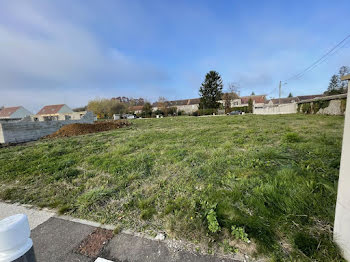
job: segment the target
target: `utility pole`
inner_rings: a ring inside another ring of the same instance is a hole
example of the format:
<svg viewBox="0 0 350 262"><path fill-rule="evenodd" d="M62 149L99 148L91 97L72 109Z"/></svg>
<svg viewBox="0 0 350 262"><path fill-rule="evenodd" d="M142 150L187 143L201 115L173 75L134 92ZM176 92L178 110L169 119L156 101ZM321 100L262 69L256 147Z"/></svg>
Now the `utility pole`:
<svg viewBox="0 0 350 262"><path fill-rule="evenodd" d="M279 85L279 104L281 104L281 87L282 85L280 80Z"/></svg>
<svg viewBox="0 0 350 262"><path fill-rule="evenodd" d="M350 185L350 102L348 102L346 107L345 116L344 130L343 137L342 150L338 186L338 190L336 207L334 229L334 239L337 243L342 251L343 255L346 260L350 261L350 189L349 191ZM345 76L340 79L344 81L347 80L348 82L348 89L347 100L350 96L350 74Z"/></svg>

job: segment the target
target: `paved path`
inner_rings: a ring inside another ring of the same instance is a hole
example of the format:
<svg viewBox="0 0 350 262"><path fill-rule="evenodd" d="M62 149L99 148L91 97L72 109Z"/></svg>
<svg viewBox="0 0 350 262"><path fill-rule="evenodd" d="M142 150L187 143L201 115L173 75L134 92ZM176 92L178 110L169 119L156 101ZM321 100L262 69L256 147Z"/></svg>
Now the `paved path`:
<svg viewBox="0 0 350 262"><path fill-rule="evenodd" d="M19 213L27 214L31 229L31 235L37 262L54 262L58 261L73 262L105 262L109 261L116 262L126 261L131 262L162 262L166 261L177 262L184 262L188 261L201 262L238 262L238 260L223 258L186 251L173 247L166 243L170 240L158 241L126 233L120 233L112 238L109 242L104 245L99 254L93 257L88 257L79 253L77 249L83 241L101 225L97 223L66 217L58 217L52 212L36 210L17 205L13 205L0 202L0 219L12 215Z"/></svg>
<svg viewBox="0 0 350 262"><path fill-rule="evenodd" d="M4 219L6 217L17 214L22 213L27 215L28 217L30 228L31 230L35 228L55 215L56 214L52 212L33 209L23 206L16 204L11 204L0 202L0 220Z"/></svg>

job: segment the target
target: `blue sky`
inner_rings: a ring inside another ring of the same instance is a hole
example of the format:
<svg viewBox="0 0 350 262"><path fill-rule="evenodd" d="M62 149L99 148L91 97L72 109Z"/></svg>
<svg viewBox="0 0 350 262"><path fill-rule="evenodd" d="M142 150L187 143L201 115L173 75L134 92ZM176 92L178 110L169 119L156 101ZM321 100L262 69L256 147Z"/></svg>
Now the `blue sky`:
<svg viewBox="0 0 350 262"><path fill-rule="evenodd" d="M41 1L19 0L14 1L0 0L0 105L10 106L23 105L34 112L46 104L66 103L72 107L84 105L92 98L118 96L141 97L154 101L161 95L169 99L198 98L198 89L207 71L216 70L221 74L226 88L229 81L240 84L242 96L253 92L257 94L268 94L273 97L278 97L277 89L279 80L284 80L307 67L350 33L350 20L348 16L350 1L346 0L248 1L154 1L80 0ZM345 47L298 81L292 81L283 87L283 96L291 92L295 95L321 93L327 88L330 77L343 65L350 65L350 41Z"/></svg>

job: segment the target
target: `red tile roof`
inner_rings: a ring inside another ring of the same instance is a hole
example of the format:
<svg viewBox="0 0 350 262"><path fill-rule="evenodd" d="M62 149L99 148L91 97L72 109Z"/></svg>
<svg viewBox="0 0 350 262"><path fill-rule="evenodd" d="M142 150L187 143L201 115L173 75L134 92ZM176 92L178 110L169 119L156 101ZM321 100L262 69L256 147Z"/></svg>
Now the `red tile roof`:
<svg viewBox="0 0 350 262"><path fill-rule="evenodd" d="M131 108L130 106L130 111L138 111L143 109L143 106L132 106Z"/></svg>
<svg viewBox="0 0 350 262"><path fill-rule="evenodd" d="M61 104L57 105L51 105L45 106L36 114L39 115L44 115L57 114L60 109L64 106L64 104Z"/></svg>
<svg viewBox="0 0 350 262"><path fill-rule="evenodd" d="M14 113L21 107L19 106L15 106L17 107L10 107L4 108L1 110L0 111L0 116L1 118L8 117L9 117Z"/></svg>
<svg viewBox="0 0 350 262"><path fill-rule="evenodd" d="M251 96L245 96L241 97L241 103L244 104L248 104L249 99L251 99L257 103L265 103L266 99L266 96L264 95L253 95Z"/></svg>
<svg viewBox="0 0 350 262"><path fill-rule="evenodd" d="M195 105L200 103L200 98L195 98L193 99L187 99L179 100L167 101L164 103L168 104L166 105L171 107L174 106L191 105ZM153 107L158 107L158 102L155 102L153 105Z"/></svg>

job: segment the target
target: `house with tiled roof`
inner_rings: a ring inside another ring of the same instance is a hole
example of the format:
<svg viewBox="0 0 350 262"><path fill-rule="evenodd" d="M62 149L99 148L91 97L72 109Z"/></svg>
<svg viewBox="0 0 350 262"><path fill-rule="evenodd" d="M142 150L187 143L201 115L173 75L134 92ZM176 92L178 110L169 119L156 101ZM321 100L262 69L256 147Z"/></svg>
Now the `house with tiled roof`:
<svg viewBox="0 0 350 262"><path fill-rule="evenodd" d="M142 112L143 106L141 105L137 106L131 106L129 109L129 111L134 113L135 114L140 114Z"/></svg>
<svg viewBox="0 0 350 262"><path fill-rule="evenodd" d="M74 113L72 109L66 105L64 104L59 104L55 105L48 105L43 107L36 115L37 117L42 118L47 121L50 120L58 120L62 118L60 116L67 116L63 119L70 119L70 114Z"/></svg>
<svg viewBox="0 0 350 262"><path fill-rule="evenodd" d="M263 107L266 102L266 95L253 95L249 96L243 96L232 100L231 103L231 107L239 107L248 106L249 100L251 99L253 103L253 107ZM225 102L223 101L218 101L223 103Z"/></svg>
<svg viewBox="0 0 350 262"><path fill-rule="evenodd" d="M200 98L195 98L193 99L184 99L180 100L166 101L165 104L168 107L176 107L177 109L177 111L183 111L188 114L196 111L200 108L199 107ZM153 107L153 111L155 111L160 108L158 107L160 106L158 102L154 102L152 106Z"/></svg>
<svg viewBox="0 0 350 262"><path fill-rule="evenodd" d="M32 115L32 113L28 110L26 109L22 106L16 106L14 107L5 107L0 110L0 119L23 119L24 117Z"/></svg>

